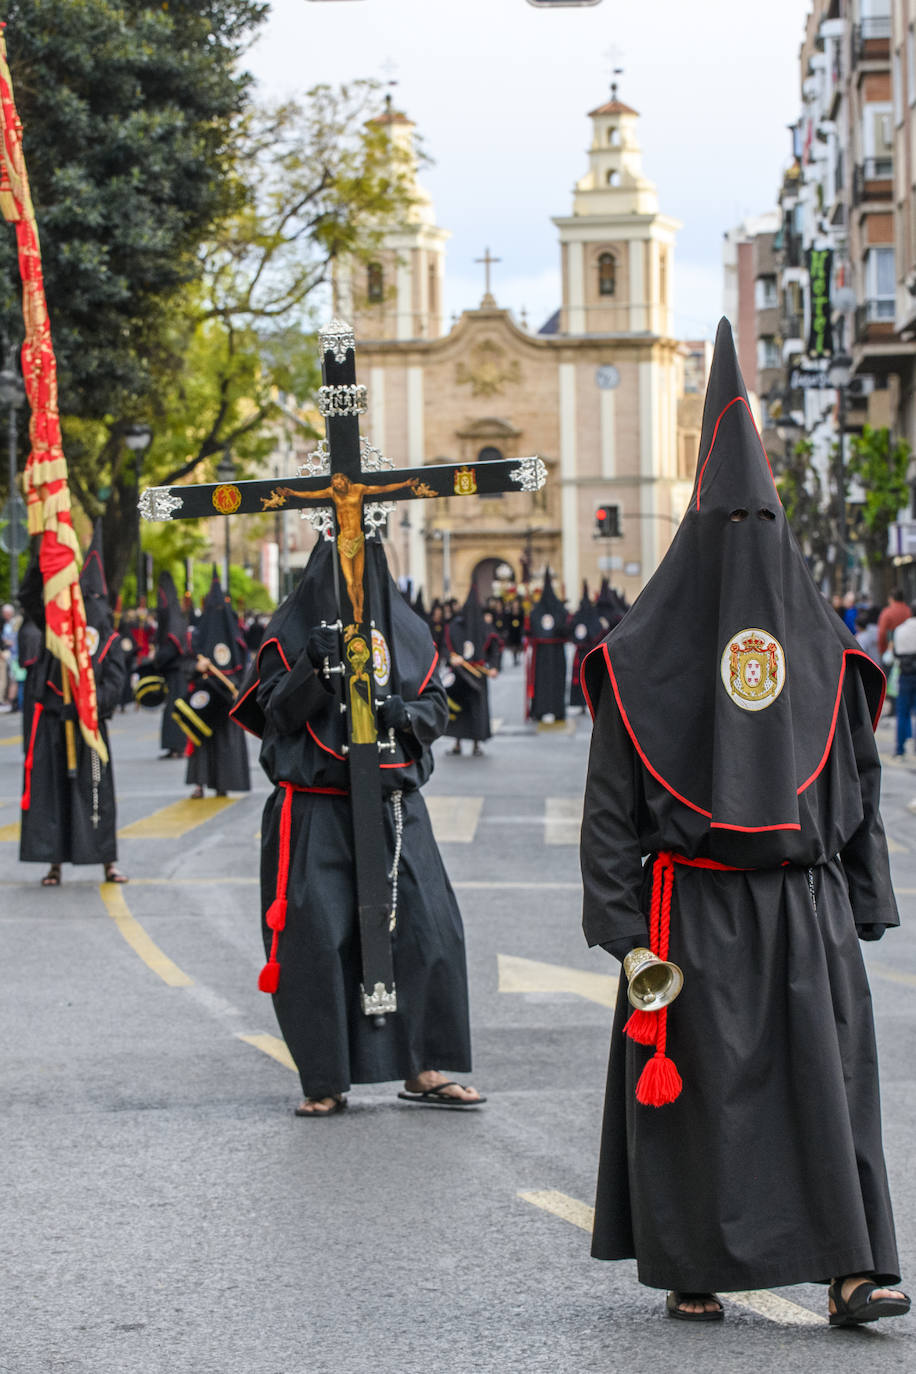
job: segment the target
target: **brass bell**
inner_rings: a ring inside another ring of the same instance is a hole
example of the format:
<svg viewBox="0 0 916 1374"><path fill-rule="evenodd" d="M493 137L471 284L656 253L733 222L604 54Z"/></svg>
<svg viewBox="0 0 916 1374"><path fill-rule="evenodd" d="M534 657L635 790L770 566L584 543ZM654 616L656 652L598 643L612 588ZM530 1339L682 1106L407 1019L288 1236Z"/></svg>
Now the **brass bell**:
<svg viewBox="0 0 916 1374"><path fill-rule="evenodd" d="M650 1012L659 1010L674 1001L683 987L684 977L682 970L676 964L661 960L647 948L640 947L632 950L624 957L623 966L628 982L628 999L635 1008Z"/></svg>

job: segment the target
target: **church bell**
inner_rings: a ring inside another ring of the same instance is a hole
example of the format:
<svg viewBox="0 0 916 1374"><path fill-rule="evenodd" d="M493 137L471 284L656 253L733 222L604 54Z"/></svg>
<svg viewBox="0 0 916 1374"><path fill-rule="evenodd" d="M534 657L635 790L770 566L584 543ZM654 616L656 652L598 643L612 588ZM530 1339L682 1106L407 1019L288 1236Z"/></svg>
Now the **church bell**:
<svg viewBox="0 0 916 1374"><path fill-rule="evenodd" d="M683 988L684 978L682 970L673 963L661 960L648 949L641 947L632 950L624 957L623 966L628 982L628 999L635 1008L648 1012L657 1011L673 1002Z"/></svg>

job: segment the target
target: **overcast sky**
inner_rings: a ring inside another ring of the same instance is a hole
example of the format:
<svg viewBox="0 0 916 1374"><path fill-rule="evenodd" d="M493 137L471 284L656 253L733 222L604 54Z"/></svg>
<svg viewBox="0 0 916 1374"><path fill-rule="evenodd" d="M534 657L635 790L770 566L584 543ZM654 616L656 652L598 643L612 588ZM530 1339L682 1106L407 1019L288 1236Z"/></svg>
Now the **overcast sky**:
<svg viewBox="0 0 916 1374"><path fill-rule="evenodd" d="M608 99L612 66L624 66L618 95L638 111L645 172L658 186L661 211L682 221L675 254L675 328L680 337L712 336L722 305L722 233L743 218L772 208L790 146L786 127L799 112L798 54L809 0L635 0L602 0L594 7L537 10L523 0L273 0L271 18L247 62L267 95L284 98L318 84L362 77L396 78L395 104L415 121L434 163L421 178L434 198L438 223L452 233L446 257L446 309L453 312L478 305L483 287L482 269L473 264L487 245L501 261L492 278L498 302L518 312L525 306L534 329L559 305L559 251L551 216L570 213L573 182L586 171L590 125L586 112Z"/></svg>

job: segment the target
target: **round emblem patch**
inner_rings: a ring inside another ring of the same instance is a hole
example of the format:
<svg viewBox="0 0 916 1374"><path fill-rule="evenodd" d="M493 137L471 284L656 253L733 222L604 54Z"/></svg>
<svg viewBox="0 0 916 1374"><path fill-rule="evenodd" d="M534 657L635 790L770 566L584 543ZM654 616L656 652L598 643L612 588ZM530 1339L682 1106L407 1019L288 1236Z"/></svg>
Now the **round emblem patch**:
<svg viewBox="0 0 916 1374"><path fill-rule="evenodd" d="M555 625L555 619L551 614L547 613L541 617L541 628L548 631L552 630Z"/></svg>
<svg viewBox="0 0 916 1374"><path fill-rule="evenodd" d="M786 678L786 663L783 648L769 632L754 628L745 629L730 637L723 652L720 669L722 681L731 700L743 710L759 711L773 703L782 691Z"/></svg>
<svg viewBox="0 0 916 1374"><path fill-rule="evenodd" d="M98 650L99 644L99 632L93 625L86 625L85 634L87 648L90 658L94 657Z"/></svg>
<svg viewBox="0 0 916 1374"><path fill-rule="evenodd" d="M475 652L475 646L473 642L468 640L464 642L462 653L464 658L468 660L473 660Z"/></svg>
<svg viewBox="0 0 916 1374"><path fill-rule="evenodd" d="M379 629L373 628L372 633L372 650L373 674L377 687L383 687L388 683L391 671L390 652L386 641Z"/></svg>
<svg viewBox="0 0 916 1374"><path fill-rule="evenodd" d="M209 692L203 689L199 689L192 694L188 702L194 710L199 711L208 705L210 700L210 696Z"/></svg>
<svg viewBox="0 0 916 1374"><path fill-rule="evenodd" d="M574 637L580 641L586 638L587 634L587 626L580 624L574 628Z"/></svg>
<svg viewBox="0 0 916 1374"><path fill-rule="evenodd" d="M215 488L212 494L212 503L215 510L224 515L235 513L241 505L241 492L235 484L221 484Z"/></svg>
<svg viewBox="0 0 916 1374"><path fill-rule="evenodd" d="M213 653L213 660L217 667L224 668L230 665L232 656L229 646L223 643L218 643L214 646Z"/></svg>
<svg viewBox="0 0 916 1374"><path fill-rule="evenodd" d="M120 642L122 651L126 654L130 654L134 651L135 645L133 639L127 636L122 637Z"/></svg>

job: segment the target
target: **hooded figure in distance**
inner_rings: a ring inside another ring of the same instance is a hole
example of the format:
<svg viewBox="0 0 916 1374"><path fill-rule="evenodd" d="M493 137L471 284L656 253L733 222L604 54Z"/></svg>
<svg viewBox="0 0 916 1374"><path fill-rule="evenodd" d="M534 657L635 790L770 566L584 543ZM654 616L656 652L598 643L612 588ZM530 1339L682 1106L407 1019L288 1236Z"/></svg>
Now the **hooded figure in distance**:
<svg viewBox="0 0 916 1374"><path fill-rule="evenodd" d="M378 1028L360 1007L361 972L346 720L340 709L339 677L322 672L326 661L335 667L340 657L333 543L319 540L296 588L269 623L256 661L231 712L234 719L261 739L260 763L274 785L262 821L261 896L263 937L269 957L260 981L273 995L279 1025L299 1072L306 1099L296 1114L313 1117L340 1111L350 1084L403 1079L410 1102L459 1108L482 1101L475 1091L447 1081L434 1065L464 1072L471 1067L464 938L460 914L437 847L420 789L433 770L432 741L443 732L448 715L445 694L435 671L437 655L427 626L416 616L393 583L378 539L367 538L365 571L373 617L373 671L380 733L393 731L394 752L380 754L385 828L385 863L398 898L393 952L399 1009ZM281 897L285 893L285 924L269 927L267 918Z"/></svg>
<svg viewBox="0 0 916 1374"><path fill-rule="evenodd" d="M447 623L444 635L443 678L449 699L458 708L445 733L455 740L451 753L461 754L461 740L473 740L473 755L482 755L480 744L491 737L489 698L489 679L496 671L493 666L492 647L498 639L491 624L486 621L476 588L472 585L462 609Z"/></svg>
<svg viewBox="0 0 916 1374"><path fill-rule="evenodd" d="M157 624L154 656L144 669L164 677L168 695L163 709L160 746L166 752L160 757L177 758L185 756L186 736L172 717L176 703L185 693L190 669L187 622L181 610L173 578L166 569L160 575L157 596Z"/></svg>
<svg viewBox="0 0 916 1374"><path fill-rule="evenodd" d="M581 684L581 668L586 656L604 636L609 626L603 627L596 608L589 597L587 582L583 582L582 598L575 614L570 622L569 633L575 648L572 666L569 699L569 707L585 710L585 699Z"/></svg>
<svg viewBox="0 0 916 1374"><path fill-rule="evenodd" d="M881 1293L900 1278L883 1154L872 1012L859 940L876 939L899 922L879 810L880 769L874 734L883 698L883 676L817 591L790 531L747 401L728 322L719 327L706 401L696 481L689 508L659 569L616 629L588 656L582 677L594 721L581 838L586 938L620 958L639 945L681 968L684 989L668 1008L632 1011L622 977L610 1053L592 1254L606 1260L635 1257L641 1283L668 1290L667 1311L685 1320L714 1320L723 1314L714 1290L747 1290L810 1282L830 1282L831 1321L843 1324L905 1313L909 1301Z"/></svg>
<svg viewBox="0 0 916 1374"><path fill-rule="evenodd" d="M191 640L195 664L186 700L198 718L191 717L188 735L192 751L188 760L186 782L195 784L193 798L202 799L206 787L213 788L221 797L231 791L247 791L251 788L246 736L229 718L229 711L236 698L248 657L245 639L237 618L224 594L214 566L211 585L199 620L192 631Z"/></svg>
<svg viewBox="0 0 916 1374"><path fill-rule="evenodd" d="M80 578L87 625L87 640L95 682L100 734L108 752L107 764L84 740L78 728L74 732L77 771L75 779L68 777L60 663L44 645L45 622L42 577L36 559L29 567L21 591L22 607L41 632L40 650L27 671L23 717L24 781L21 808L20 861L49 863L50 867L41 884L48 887L60 886L62 863L103 865L106 881L126 882L117 868L116 808L111 748L106 724L120 701L126 672L123 654L109 605L101 548L101 522L97 522Z"/></svg>
<svg viewBox="0 0 916 1374"><path fill-rule="evenodd" d="M550 570L547 566L541 595L530 612L526 649L526 718L537 721L558 722L565 720L566 706L566 648L568 615L564 604L554 591Z"/></svg>

